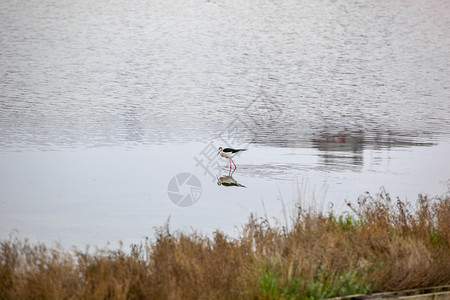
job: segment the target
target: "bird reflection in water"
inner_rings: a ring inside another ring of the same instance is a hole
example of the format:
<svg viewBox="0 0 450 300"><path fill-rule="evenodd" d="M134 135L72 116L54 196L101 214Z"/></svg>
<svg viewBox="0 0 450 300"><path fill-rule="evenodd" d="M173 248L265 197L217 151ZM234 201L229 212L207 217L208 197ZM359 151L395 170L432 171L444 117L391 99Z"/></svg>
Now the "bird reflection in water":
<svg viewBox="0 0 450 300"><path fill-rule="evenodd" d="M246 188L247 187L243 185L238 183L231 175L227 175L229 176L223 176L219 178L218 177L217 183L220 187L220 185L228 187L233 186L242 187Z"/></svg>
<svg viewBox="0 0 450 300"><path fill-rule="evenodd" d="M225 176L217 177L217 184L220 186L224 186L228 187L233 186L242 187L246 188L247 187L243 185L238 183L232 176L234 173L234 169L232 173L230 169L229 175Z"/></svg>

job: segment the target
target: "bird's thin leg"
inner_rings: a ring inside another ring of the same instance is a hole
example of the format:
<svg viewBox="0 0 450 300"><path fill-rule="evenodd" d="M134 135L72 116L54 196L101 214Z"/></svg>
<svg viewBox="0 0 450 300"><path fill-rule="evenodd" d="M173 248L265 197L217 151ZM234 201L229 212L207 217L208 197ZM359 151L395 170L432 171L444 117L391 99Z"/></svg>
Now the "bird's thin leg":
<svg viewBox="0 0 450 300"><path fill-rule="evenodd" d="M230 159L232 163L233 161L233 164L235 168L235 171L237 167L236 166L233 160L231 159Z"/></svg>

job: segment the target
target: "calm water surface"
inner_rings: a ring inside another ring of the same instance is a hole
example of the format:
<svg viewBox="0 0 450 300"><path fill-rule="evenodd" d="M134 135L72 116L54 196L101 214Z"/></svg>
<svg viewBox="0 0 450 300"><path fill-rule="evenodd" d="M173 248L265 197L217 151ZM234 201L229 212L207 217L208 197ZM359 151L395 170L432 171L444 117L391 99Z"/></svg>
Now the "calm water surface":
<svg viewBox="0 0 450 300"><path fill-rule="evenodd" d="M266 1L262 0L202 1L106 1L45 1L5 0L0 4L0 239L10 234L48 242L58 241L65 245L104 244L121 240L127 243L140 241L169 219L172 228L210 233L217 228L234 235L252 211L273 221L284 219L283 204L289 212L296 202L325 210L346 211L345 201L353 202L366 191L375 194L383 187L393 196L413 200L422 192L438 196L449 191L450 167L450 3L444 0L365 3L361 1ZM170 179L182 172L193 174L201 180L201 195L195 206L180 208L170 202L167 191ZM244 187L216 185L218 178L228 175L228 161L217 157L218 146L246 147L250 150L235 158L238 168L231 177Z"/></svg>

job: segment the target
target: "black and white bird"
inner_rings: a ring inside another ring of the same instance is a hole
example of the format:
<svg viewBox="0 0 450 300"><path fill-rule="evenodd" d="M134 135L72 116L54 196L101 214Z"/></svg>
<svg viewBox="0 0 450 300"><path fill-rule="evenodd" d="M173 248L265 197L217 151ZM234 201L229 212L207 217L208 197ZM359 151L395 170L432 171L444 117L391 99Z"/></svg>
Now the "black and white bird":
<svg viewBox="0 0 450 300"><path fill-rule="evenodd" d="M229 159L230 161L230 170L231 168L231 163L233 163L234 167L235 170L236 168L236 166L232 158L242 151L246 151L248 149L239 149L227 148L223 149L222 147L219 147L218 155Z"/></svg>

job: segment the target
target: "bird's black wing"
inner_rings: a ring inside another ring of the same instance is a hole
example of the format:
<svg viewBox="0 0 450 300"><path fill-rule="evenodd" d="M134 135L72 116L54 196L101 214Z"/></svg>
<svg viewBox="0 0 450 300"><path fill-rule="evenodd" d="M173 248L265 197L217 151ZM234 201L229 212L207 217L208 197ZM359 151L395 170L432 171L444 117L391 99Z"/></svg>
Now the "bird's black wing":
<svg viewBox="0 0 450 300"><path fill-rule="evenodd" d="M228 153L235 153L241 151L245 151L248 149L236 149L230 148L227 148L223 149L223 152Z"/></svg>

